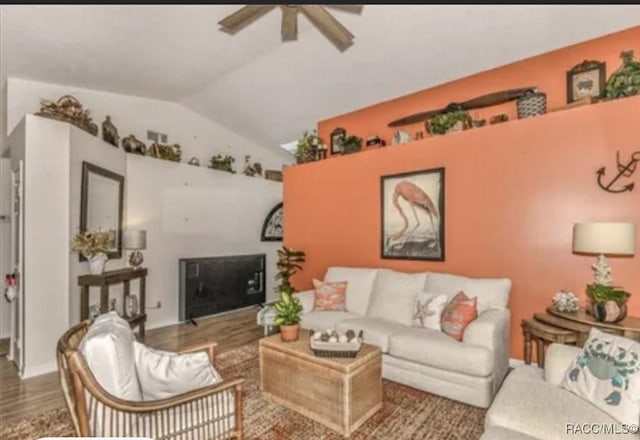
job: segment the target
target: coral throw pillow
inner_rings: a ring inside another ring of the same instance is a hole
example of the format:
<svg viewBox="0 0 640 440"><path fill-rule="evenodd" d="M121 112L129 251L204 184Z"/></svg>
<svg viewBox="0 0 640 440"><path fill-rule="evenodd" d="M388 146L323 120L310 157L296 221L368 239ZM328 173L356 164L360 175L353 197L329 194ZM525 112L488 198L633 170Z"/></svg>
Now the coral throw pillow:
<svg viewBox="0 0 640 440"><path fill-rule="evenodd" d="M441 322L441 328L444 333L459 341L462 341L464 331L467 325L477 318L477 297L469 298L464 292L460 291L446 306L442 313Z"/></svg>
<svg viewBox="0 0 640 440"><path fill-rule="evenodd" d="M312 281L315 292L314 299L314 311L345 311L345 295L348 283L346 281L340 282L325 282L314 279Z"/></svg>

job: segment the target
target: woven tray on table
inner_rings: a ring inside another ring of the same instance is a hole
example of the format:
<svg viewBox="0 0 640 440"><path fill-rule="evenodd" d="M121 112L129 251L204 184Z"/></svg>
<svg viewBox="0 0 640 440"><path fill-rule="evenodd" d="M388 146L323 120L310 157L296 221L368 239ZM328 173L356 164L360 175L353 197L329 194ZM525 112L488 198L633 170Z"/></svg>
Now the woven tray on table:
<svg viewBox="0 0 640 440"><path fill-rule="evenodd" d="M362 346L362 337L360 336L349 342L339 343L341 342L329 342L317 341L310 337L310 348L316 357L339 357L352 358L356 357Z"/></svg>

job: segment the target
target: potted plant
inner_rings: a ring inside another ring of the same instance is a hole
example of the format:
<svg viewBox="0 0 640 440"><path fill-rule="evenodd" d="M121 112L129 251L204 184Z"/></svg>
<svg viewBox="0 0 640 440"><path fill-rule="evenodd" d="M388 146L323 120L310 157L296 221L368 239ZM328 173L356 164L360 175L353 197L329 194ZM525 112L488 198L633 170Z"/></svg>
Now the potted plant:
<svg viewBox="0 0 640 440"><path fill-rule="evenodd" d="M342 154L349 154L361 151L363 139L355 135L351 135L344 138L341 142L341 146Z"/></svg>
<svg viewBox="0 0 640 440"><path fill-rule="evenodd" d="M304 131L302 137L298 139L294 155L298 164L314 161L317 159L317 149L322 143L322 139L318 135L315 129L311 133Z"/></svg>
<svg viewBox="0 0 640 440"><path fill-rule="evenodd" d="M237 172L232 168L232 164L235 162L235 158L230 155L217 154L211 157L210 162L210 168L228 172L234 174Z"/></svg>
<svg viewBox="0 0 640 440"><path fill-rule="evenodd" d="M278 289L280 297L279 301L274 304L274 308L277 314L274 320L275 325L280 325L281 339L286 342L298 340L300 327L300 314L303 309L299 300L293 296L294 289L291 283L290 279L297 271L302 270L301 264L305 262L305 253L282 245L282 248L278 250L277 273L275 278L280 282Z"/></svg>
<svg viewBox="0 0 640 440"><path fill-rule="evenodd" d="M426 131L431 135L443 135L453 131L463 130L471 127L472 123L472 119L468 112L463 110L459 110L452 112L444 113L436 115L429 119L425 124Z"/></svg>
<svg viewBox="0 0 640 440"><path fill-rule="evenodd" d="M114 240L113 233L98 230L96 231L85 231L77 233L73 238L72 243L72 250L82 254L89 262L89 269L91 274L99 274L103 273L105 264L108 259L106 253L112 245Z"/></svg>
<svg viewBox="0 0 640 440"><path fill-rule="evenodd" d="M587 295L591 303L591 313L598 321L614 323L623 320L627 314L627 303L630 293L625 291L618 287L611 286L597 283L587 284Z"/></svg>

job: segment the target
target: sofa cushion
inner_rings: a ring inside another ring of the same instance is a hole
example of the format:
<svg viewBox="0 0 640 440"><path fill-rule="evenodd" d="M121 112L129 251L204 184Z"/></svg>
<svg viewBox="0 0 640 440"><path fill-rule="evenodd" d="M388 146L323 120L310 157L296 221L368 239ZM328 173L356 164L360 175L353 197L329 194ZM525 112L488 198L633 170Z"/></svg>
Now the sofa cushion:
<svg viewBox="0 0 640 440"><path fill-rule="evenodd" d="M462 341L465 328L478 317L477 306L477 297L469 298L461 290L444 308L441 317L441 331L457 341Z"/></svg>
<svg viewBox="0 0 640 440"><path fill-rule="evenodd" d="M389 354L404 359L437 368L479 377L485 377L491 375L494 369L494 360L492 352L488 348L458 342L447 335L436 330L413 328L406 328L394 334L389 339Z"/></svg>
<svg viewBox="0 0 640 440"><path fill-rule="evenodd" d="M378 271L376 268L366 268L344 267L335 266L329 267L324 277L324 281L334 282L341 281L347 281L348 284L345 296L345 310L362 316L366 313Z"/></svg>
<svg viewBox="0 0 640 440"><path fill-rule="evenodd" d="M451 274L434 272L428 272L426 280L424 290L428 292L448 294L451 298L462 290L470 297L478 297L478 312L479 314L489 309L506 309L512 284L510 279L504 278L471 278L463 276Z"/></svg>
<svg viewBox="0 0 640 440"><path fill-rule="evenodd" d="M300 324L302 328L322 331L330 329L332 330L336 328L336 324L344 320L358 318L359 315L343 311L310 311L312 312L302 314Z"/></svg>
<svg viewBox="0 0 640 440"><path fill-rule="evenodd" d="M144 400L157 400L167 398L193 390L221 383L223 379L210 362L209 355L205 352L188 353L182 354L150 348L134 340L134 349L136 370Z"/></svg>
<svg viewBox="0 0 640 440"><path fill-rule="evenodd" d="M110 312L97 317L82 340L79 349L96 380L107 392L118 398L131 401L142 401L142 393L137 379L133 344L135 337L128 323L115 312Z"/></svg>
<svg viewBox="0 0 640 440"><path fill-rule="evenodd" d="M413 318L413 310L415 299L425 284L426 278L426 272L420 273L405 273L387 269L380 269L376 279L370 303L365 316L369 318L379 318L399 323L407 326L411 326Z"/></svg>
<svg viewBox="0 0 640 440"><path fill-rule="evenodd" d="M518 367L507 376L486 415L486 427L499 426L523 433L539 439L550 440L562 440L572 437L567 430L568 422L573 426L592 426L600 424L612 424L616 421L593 405L581 398L557 386L547 383L544 379L543 369L528 365ZM638 438L632 435L588 435L589 439L615 439Z"/></svg>
<svg viewBox="0 0 640 440"><path fill-rule="evenodd" d="M420 328L428 328L441 331L441 319L442 313L447 304L447 296L443 294L435 294L424 292L419 292L415 300L412 326Z"/></svg>
<svg viewBox="0 0 640 440"><path fill-rule="evenodd" d="M348 283L344 281L340 282L335 282L321 281L314 278L312 282L315 291L313 311L345 311L345 294Z"/></svg>
<svg viewBox="0 0 640 440"><path fill-rule="evenodd" d="M343 332L350 329L354 330L357 335L361 329L363 332L363 338L365 343L371 344L380 347L383 353L387 353L389 345L389 338L394 334L403 330L405 326L401 324L383 319L377 318L365 318L350 319L339 322L336 326L336 330Z"/></svg>

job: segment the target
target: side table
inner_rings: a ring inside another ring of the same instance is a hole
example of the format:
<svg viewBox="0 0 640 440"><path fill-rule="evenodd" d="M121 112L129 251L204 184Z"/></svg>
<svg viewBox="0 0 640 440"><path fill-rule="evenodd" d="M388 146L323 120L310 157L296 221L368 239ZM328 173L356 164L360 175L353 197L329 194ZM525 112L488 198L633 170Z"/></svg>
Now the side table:
<svg viewBox="0 0 640 440"><path fill-rule="evenodd" d="M544 363L545 343L553 343L553 342L565 344L575 345L578 340L578 335L572 331L566 330L548 325L540 321L536 320L534 314L534 319L523 319L521 323L525 342L524 351L525 364L531 364L532 352L532 339L536 342L537 361L539 368L544 368Z"/></svg>

